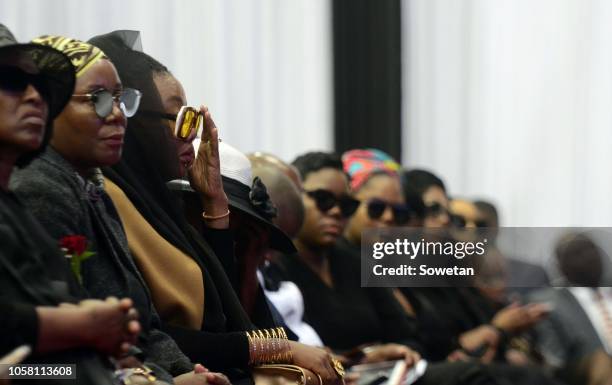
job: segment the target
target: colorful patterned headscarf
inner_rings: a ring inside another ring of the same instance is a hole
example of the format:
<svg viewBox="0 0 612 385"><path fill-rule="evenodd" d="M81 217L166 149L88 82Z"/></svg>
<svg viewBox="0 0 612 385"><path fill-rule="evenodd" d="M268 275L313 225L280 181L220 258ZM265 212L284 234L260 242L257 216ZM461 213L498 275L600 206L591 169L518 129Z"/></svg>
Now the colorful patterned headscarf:
<svg viewBox="0 0 612 385"><path fill-rule="evenodd" d="M389 155L382 151L375 149L358 149L345 152L342 157L344 171L348 174L351 179L350 185L353 190L357 190L375 173L385 173L394 176L398 176L400 165Z"/></svg>
<svg viewBox="0 0 612 385"><path fill-rule="evenodd" d="M53 47L68 56L75 68L77 79L85 72L95 63L102 59L108 59L102 50L90 44L74 39L61 36L56 36L44 35L32 40L33 43Z"/></svg>

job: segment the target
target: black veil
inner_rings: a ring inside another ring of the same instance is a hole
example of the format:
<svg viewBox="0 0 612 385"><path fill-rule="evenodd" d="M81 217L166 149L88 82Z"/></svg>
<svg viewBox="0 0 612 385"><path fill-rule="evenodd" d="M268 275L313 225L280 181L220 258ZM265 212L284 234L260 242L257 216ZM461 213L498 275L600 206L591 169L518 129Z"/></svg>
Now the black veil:
<svg viewBox="0 0 612 385"><path fill-rule="evenodd" d="M170 131L161 119L147 114L136 113L128 122L123 150L122 160L114 166L103 170L104 175L120 187L140 213L157 232L176 247L194 259L203 271L205 298L204 324L201 329L212 332L243 331L252 329L252 325L240 303L221 264L208 244L199 233L188 224L177 199L166 186L166 182L177 178L180 164ZM116 67L124 86L139 89L143 94L139 111L163 111L161 100L153 80L153 73L146 54L140 51L140 33L135 31L117 31L94 37L88 41L103 50Z"/></svg>

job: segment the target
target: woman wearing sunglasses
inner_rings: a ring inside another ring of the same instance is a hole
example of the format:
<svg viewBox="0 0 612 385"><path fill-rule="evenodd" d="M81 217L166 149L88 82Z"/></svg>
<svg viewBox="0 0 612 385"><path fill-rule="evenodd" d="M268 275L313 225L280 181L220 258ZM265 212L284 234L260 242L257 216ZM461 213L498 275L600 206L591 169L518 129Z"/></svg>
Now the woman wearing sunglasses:
<svg viewBox="0 0 612 385"><path fill-rule="evenodd" d="M343 233L347 222L359 207L359 202L350 196L348 178L344 172L341 159L336 154L320 153L308 153L297 158L293 163L303 178L305 217L304 223L294 242L299 254L281 258L279 264L287 273L287 278L295 282L302 291L304 297L305 317L319 334L324 344L339 352L349 351L363 344L372 344L366 355L346 357L346 363L375 362L404 358L411 365L418 361L419 355L406 346L392 342L404 343L412 342L411 328L398 305L392 297L372 296L372 292L360 287L359 261L351 255L336 252L335 244ZM381 345L375 342L386 342Z"/></svg>
<svg viewBox="0 0 612 385"><path fill-rule="evenodd" d="M419 337L426 327L420 328L416 321L408 317L390 292L373 288L362 288L360 281L360 261L353 255L346 253L333 245L342 233L347 220L356 210L359 202L348 197L349 181L339 157L332 154L322 153L309 153L299 157L293 162L302 176L304 189L303 200L306 214L304 224L295 242L299 255L282 257L280 267L301 289L304 297L305 317L320 335L324 343L335 351L344 353L346 363L367 363L403 359L412 365L421 357L409 345L427 354L432 347L428 342ZM445 362L441 360L429 366L418 384L496 384L488 372L489 368L484 369L476 362ZM506 368L498 374L505 374ZM542 384L551 383L543 380Z"/></svg>
<svg viewBox="0 0 612 385"><path fill-rule="evenodd" d="M118 162L121 157L127 121L138 109L141 93L135 89L124 87L113 64L99 48L80 41L59 36L44 36L33 41L37 44L57 48L68 56L76 70L76 86L68 104L55 120L55 130L50 147L40 158L18 173L12 182L18 195L27 202L57 242L67 236L82 235L87 243L85 250L94 254L81 263L75 273L91 296L100 297L110 295L131 297L139 312L144 336L139 342L140 353L137 357L144 360L146 367L139 368L145 372L152 368L156 376L164 381L189 384L205 381L193 371L203 372L204 368L193 365L169 336L160 330L160 321L152 302L149 290L133 262L121 224L111 201L105 191L99 167L109 166Z"/></svg>
<svg viewBox="0 0 612 385"><path fill-rule="evenodd" d="M445 185L443 181L437 176L427 170L417 169L402 171L402 185L406 202L413 208L417 214L419 225L428 228L445 228L450 225L450 214L448 210L449 202Z"/></svg>
<svg viewBox="0 0 612 385"><path fill-rule="evenodd" d="M355 259L360 259L362 232L367 229L377 229L393 227L414 226L419 222L416 214L412 208L405 204L398 172L400 165L386 153L376 149L358 150L346 151L342 157L344 170L349 175L351 188L354 196L360 203L359 207L349 221L343 236L339 240L336 246L339 252L354 255ZM410 314L412 310L409 303L399 290L393 288L393 294L406 311Z"/></svg>
<svg viewBox="0 0 612 385"><path fill-rule="evenodd" d="M379 150L373 149L366 150L352 150L344 153L342 157L344 170L349 174L353 195L361 204L349 221L344 234L347 241L356 247L360 247L362 231L369 228L382 228L408 226L415 223L415 216L409 207L405 204L398 172L400 165L387 154Z"/></svg>
<svg viewBox="0 0 612 385"><path fill-rule="evenodd" d="M111 371L106 368L107 362L103 357L109 355L121 356L135 340L139 329L136 313L129 299L88 300L77 304L83 293L71 276L65 259L54 240L47 235L43 228L9 189L9 180L15 166L24 167L46 148L51 136L53 118L59 114L67 103L74 88L75 78L74 68L67 57L57 50L32 44L17 44L11 32L0 23L0 271L0 357L21 345L30 345L16 350L19 354L18 363L26 357L25 364L77 364L69 370L78 370L78 376L64 379L45 380L47 383L114 384ZM9 366L4 364L3 373L9 372Z"/></svg>
<svg viewBox="0 0 612 385"><path fill-rule="evenodd" d="M189 115L177 116L186 100L182 86L165 67L130 43L138 40L135 34L127 31L118 31L92 38L91 42L100 47L112 58L125 84L134 85L143 90L142 111L130 118L123 158L116 166L104 169L109 192L118 210L127 233L129 244L142 274L151 289L154 301L164 322L164 327L189 357L206 363L211 369L224 371L236 382L250 382L251 366L273 362L293 363L314 370L328 385L339 380L326 351L288 341L278 329L261 330L254 334L255 327L244 310L224 268L232 269L234 255L232 234L228 231L229 221L228 199L221 179L217 130L209 112L204 107L199 110L205 121L197 158L180 143L191 145L197 126L197 112L191 115L192 124L186 125ZM179 200L165 184L188 174L191 181L183 183L199 193L203 211L193 212L206 237L189 224Z"/></svg>
<svg viewBox="0 0 612 385"><path fill-rule="evenodd" d="M82 177L86 177L92 168L114 164L120 159L127 117L131 116L137 111L141 93L137 90L123 87L114 67L101 50L71 39L54 36L44 36L34 40L35 43L60 49L71 54L72 63L79 63L77 69L77 82L71 99L62 113L55 120L55 134L51 141L51 147L69 163Z"/></svg>

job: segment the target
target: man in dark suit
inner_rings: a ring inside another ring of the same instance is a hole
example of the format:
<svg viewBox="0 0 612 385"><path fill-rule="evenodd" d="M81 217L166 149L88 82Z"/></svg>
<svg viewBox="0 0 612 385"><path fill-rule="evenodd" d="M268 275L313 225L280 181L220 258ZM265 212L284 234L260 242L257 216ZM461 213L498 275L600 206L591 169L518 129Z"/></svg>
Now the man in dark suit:
<svg viewBox="0 0 612 385"><path fill-rule="evenodd" d="M522 297L526 296L530 292L535 288L550 287L550 281L545 269L539 265L508 256L504 258L505 270L507 279L505 283L507 294L515 293ZM499 228L499 217L497 209L492 203L482 200L476 200L474 204L478 212L479 219L482 226L491 229Z"/></svg>
<svg viewBox="0 0 612 385"><path fill-rule="evenodd" d="M575 366L586 358L598 352L612 353L612 288L599 287L602 276L602 258L601 251L590 238L582 234L568 234L561 238L556 247L556 255L560 270L570 287L545 289L531 295L532 299L549 303L552 309L550 316L537 327L538 338L541 351L549 364L560 369ZM612 367L612 359L609 366Z"/></svg>

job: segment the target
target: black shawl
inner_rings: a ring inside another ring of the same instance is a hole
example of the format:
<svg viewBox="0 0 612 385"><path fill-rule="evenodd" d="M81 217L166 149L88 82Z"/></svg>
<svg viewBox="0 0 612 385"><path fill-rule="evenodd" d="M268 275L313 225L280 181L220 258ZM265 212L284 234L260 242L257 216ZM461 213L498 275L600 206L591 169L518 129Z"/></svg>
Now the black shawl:
<svg viewBox="0 0 612 385"><path fill-rule="evenodd" d="M171 133L161 120L139 112L128 121L122 160L117 165L103 170L104 174L121 188L141 214L165 239L194 259L201 266L205 288L205 310L203 330L213 332L243 331L251 329L252 325L242 307L220 262L205 239L188 224L179 203L166 186L166 182L176 178L180 164L174 145L171 140ZM118 31L95 37L89 42L101 48L114 63L125 87L133 87L144 93L139 111L163 111L162 104L154 83L152 71L145 54L132 48L130 44L138 41L136 32Z"/></svg>

